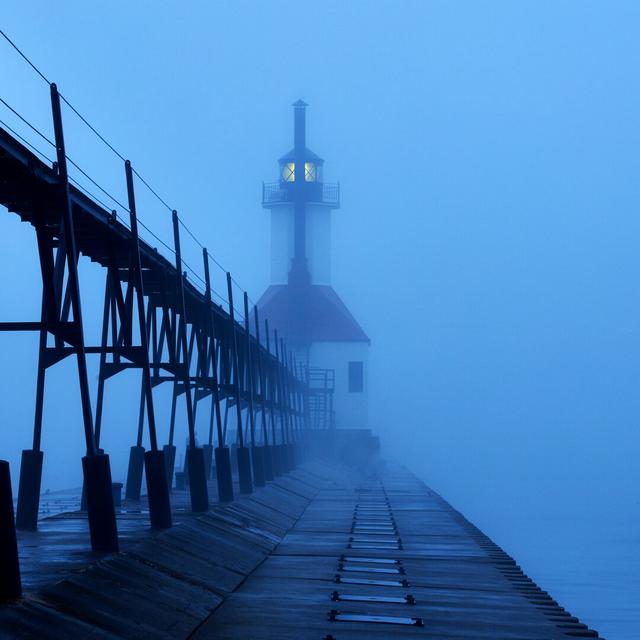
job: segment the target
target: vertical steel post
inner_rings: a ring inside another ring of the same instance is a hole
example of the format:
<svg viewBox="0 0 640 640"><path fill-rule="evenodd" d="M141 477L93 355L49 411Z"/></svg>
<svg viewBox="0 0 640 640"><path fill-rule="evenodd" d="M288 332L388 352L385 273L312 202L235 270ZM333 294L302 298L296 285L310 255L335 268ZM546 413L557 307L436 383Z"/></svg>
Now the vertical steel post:
<svg viewBox="0 0 640 640"><path fill-rule="evenodd" d="M255 435L254 390L254 376L249 312L248 295L246 291L244 293L244 306L246 362L250 424L252 465L254 481L256 486L265 486L264 458L263 453L263 447L257 446Z"/></svg>
<svg viewBox="0 0 640 640"><path fill-rule="evenodd" d="M296 429L297 433L296 452L296 456L298 461L302 460L304 442L303 440L304 436L302 428L302 412L300 398L301 400L300 391L301 391L299 374L298 369L298 364L295 356L292 356L292 363L293 368L292 381L294 393L294 400L296 415Z"/></svg>
<svg viewBox="0 0 640 640"><path fill-rule="evenodd" d="M238 466L238 472L240 488L241 493L249 494L253 492L253 483L251 471L250 452L244 445L244 441L241 410L240 377L236 326L233 302L233 295L231 274L227 271L227 284L232 337L231 342L233 365L235 372L235 383L234 387L236 399L238 446L236 451Z"/></svg>
<svg viewBox="0 0 640 640"><path fill-rule="evenodd" d="M292 402L294 414L294 430L296 441L299 441L300 435L300 428L299 419L300 417L298 391L297 362L293 353L290 350L289 361L290 375L292 394Z"/></svg>
<svg viewBox="0 0 640 640"><path fill-rule="evenodd" d="M125 160L125 168L131 231L131 247L134 275L142 357L142 381L144 401L141 405L140 418L143 419L145 405L148 425L151 450L144 453L144 463L151 523L153 528L167 528L172 526L171 510L164 457L164 452L158 448L156 425L151 380L147 318L144 301L144 287L140 254L136 204L131 161ZM137 447L141 448L141 430L139 425ZM150 315L148 319L150 325Z"/></svg>
<svg viewBox="0 0 640 640"><path fill-rule="evenodd" d="M190 379L189 356L186 328L186 311L184 293L184 276L182 272L182 264L179 229L179 219L175 209L172 213L174 236L178 303L181 320L179 324L179 337L182 347L184 363L181 368L186 401L189 436L189 446L187 451L191 505L194 512L203 512L209 509L208 494L203 450L196 446L195 431Z"/></svg>
<svg viewBox="0 0 640 640"><path fill-rule="evenodd" d="M276 357L276 372L278 395L278 402L281 424L281 445L280 451L281 463L283 471L287 472L291 470L290 459L288 451L288 434L284 382L284 374L281 356L281 347L278 335L277 330L274 330L274 337Z"/></svg>
<svg viewBox="0 0 640 640"><path fill-rule="evenodd" d="M98 452L94 440L93 421L89 389L77 263L78 253L76 248L72 206L70 196L66 156L62 120L60 98L56 85L52 83L50 88L58 173L61 195L62 217L67 255L68 283L75 327L74 346L76 352L84 431L87 454L82 460L87 502L88 517L92 547L94 551L118 551L118 539L115 512L113 501L111 473L108 455Z"/></svg>
<svg viewBox="0 0 640 640"><path fill-rule="evenodd" d="M225 446L225 439L222 426L216 352L215 335L215 328L213 319L211 286L208 254L207 249L203 247L203 254L205 281L205 297L207 308L206 312L209 329L212 373L213 397L218 444L214 452L219 502L228 502L234 500L233 484L230 453L229 448Z"/></svg>
<svg viewBox="0 0 640 640"><path fill-rule="evenodd" d="M274 330L274 340L275 348L276 368L277 390L277 398L280 415L281 437L281 442L283 445L287 443L284 413L284 396L282 378L282 369L280 353L280 343L277 330Z"/></svg>
<svg viewBox="0 0 640 640"><path fill-rule="evenodd" d="M304 441L306 434L306 416L305 411L304 388L304 375L302 363L296 363L296 382L299 416L299 432L302 439Z"/></svg>
<svg viewBox="0 0 640 640"><path fill-rule="evenodd" d="M237 437L239 446L244 448L244 438L242 422L240 388L240 380L239 363L237 341L237 335L235 319L235 312L233 302L233 294L231 274L227 271L227 283L229 312L231 324L231 340L232 364L234 371L234 388L236 404L237 424Z"/></svg>
<svg viewBox="0 0 640 640"><path fill-rule="evenodd" d="M306 454L311 456L311 448L313 444L311 440L313 434L311 432L309 399L310 391L309 368L307 364L306 368L301 362L300 367L300 373L302 386L301 395L303 415L303 427L306 445Z"/></svg>
<svg viewBox="0 0 640 640"><path fill-rule="evenodd" d="M95 435L96 445L99 446L100 439L103 410L105 379L106 350L107 350L109 327L109 321L112 293L112 270L108 267L105 282L105 297L103 311L103 322L101 338L101 348L99 368L97 398L96 403Z"/></svg>
<svg viewBox="0 0 640 640"><path fill-rule="evenodd" d="M246 375L246 381L248 389L249 422L251 441L250 445L254 448L256 444L255 437L255 421L253 401L253 380L252 369L251 346L251 339L249 326L248 307L248 293L244 292L243 300L244 306L244 325L246 362L245 360Z"/></svg>
<svg viewBox="0 0 640 640"><path fill-rule="evenodd" d="M309 449L310 445L309 440L309 435L307 427L306 399L305 394L305 380L303 364L301 362L297 364L298 398L300 413L301 445L301 454L303 459L306 460L309 454Z"/></svg>
<svg viewBox="0 0 640 640"><path fill-rule="evenodd" d="M289 365L287 353L284 340L282 340L283 373L288 420L287 421L288 445L288 452L291 468L296 467L295 448L294 415L294 408L292 402L293 399L291 387L291 371Z"/></svg>
<svg viewBox="0 0 640 640"><path fill-rule="evenodd" d="M273 468L274 477L280 475L284 472L281 456L281 449L277 443L275 410L277 385L277 366L270 350L270 333L268 320L265 319L266 350L269 356L267 363L268 367L266 373L268 394L269 396L269 407L271 430L272 436L271 440Z"/></svg>
<svg viewBox="0 0 640 640"><path fill-rule="evenodd" d="M203 341L204 361L202 365L202 376L210 379L212 384L208 441L204 446L207 478L211 477L211 467L213 462L214 442L213 432L215 421L217 429L218 441L220 441L222 433L219 398L219 390L217 382L215 336L214 325L211 306L211 290L208 254L207 249L203 247L203 257L205 280L205 316L207 320L207 331L203 332ZM209 367L211 367L211 376L209 376Z"/></svg>
<svg viewBox="0 0 640 640"><path fill-rule="evenodd" d="M297 425L297 416L295 390L294 384L295 382L291 361L292 355L290 351L286 353L286 360L287 380L288 396L290 411L290 420L291 440L290 449L294 466L297 462L297 455L296 457L298 440Z"/></svg>
<svg viewBox="0 0 640 640"><path fill-rule="evenodd" d="M262 360L262 347L260 337L260 328L258 308L254 306L255 331L257 344L257 361L260 390L261 412L261 421L263 436L263 452L265 480L273 480L274 476L272 453L272 448L269 443L267 419L267 392Z"/></svg>
<svg viewBox="0 0 640 640"><path fill-rule="evenodd" d="M89 390L80 296L77 262L78 253L76 247L72 208L69 192L68 174L59 95L55 84L51 84L51 97L59 181L61 188L62 217L66 247L69 285L74 322L76 326L75 345L77 361L84 429L86 443L87 455L91 456L96 453L94 439L92 414Z"/></svg>

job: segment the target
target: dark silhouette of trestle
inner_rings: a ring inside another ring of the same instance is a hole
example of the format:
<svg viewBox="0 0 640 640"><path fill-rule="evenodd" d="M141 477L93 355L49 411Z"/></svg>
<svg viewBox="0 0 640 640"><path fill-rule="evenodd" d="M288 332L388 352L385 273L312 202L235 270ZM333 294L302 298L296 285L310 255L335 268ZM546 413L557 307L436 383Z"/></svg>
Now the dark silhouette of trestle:
<svg viewBox="0 0 640 640"><path fill-rule="evenodd" d="M175 430L177 400L184 395L188 426L187 469L192 511L201 513L209 509L207 483L214 460L219 500L233 501L232 462L221 411L221 400L236 411L237 464L241 493L249 493L269 479L293 469L304 456L310 440L308 418L308 373L296 364L283 341L273 331L274 353L268 323L264 326L266 341L261 342L258 309L253 310L255 331L252 335L248 297L244 297L244 325L235 320L231 275L227 273L229 309L213 303L209 267L210 256L203 246L204 292L187 279L181 252L180 219L173 209L173 263L139 237L133 165L124 160L130 222L129 228L117 216L69 182L60 95L52 82L50 92L57 161L50 167L6 130L0 127L0 204L34 227L42 280L42 303L40 320L19 322L0 322L0 331L36 331L40 335L32 447L22 453L15 524L19 529L36 530L44 453L41 446L46 370L69 356L76 357L86 453L82 460L84 480L83 503L87 509L92 550L113 552L119 548L109 457L100 446L107 379L134 368L142 373L140 412L134 442L130 449L126 498L140 499L143 472L146 478L151 527L168 528L172 523L169 495L176 457ZM105 288L100 345L85 345L78 265L80 254L105 268ZM1 598L21 595L9 472L3 465L0 477L0 529L10 534L0 536ZM164 382L173 386L172 408L167 442L162 445L156 428L153 389ZM198 446L195 435L195 416L199 401L211 398L210 426L207 445ZM96 404L93 412L87 373L87 355L99 355L99 371ZM143 446L145 416L150 446L147 452Z"/></svg>

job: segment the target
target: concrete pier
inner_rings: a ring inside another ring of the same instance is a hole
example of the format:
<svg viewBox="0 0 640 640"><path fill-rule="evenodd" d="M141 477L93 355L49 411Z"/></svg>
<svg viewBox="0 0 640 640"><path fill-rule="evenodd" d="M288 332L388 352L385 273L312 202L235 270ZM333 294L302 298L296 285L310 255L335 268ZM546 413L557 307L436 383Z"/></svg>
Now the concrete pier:
<svg viewBox="0 0 640 640"><path fill-rule="evenodd" d="M188 491L173 491L175 527L167 531L151 532L143 507L125 501L118 515L122 547L118 554L97 554L87 551L86 516L76 511L42 519L39 532L20 532L19 539L25 597L0 606L0 638L132 638L257 639L428 638L552 640L599 636L566 611L523 573L516 563L438 495L399 465L378 462L364 471L312 462L231 503L213 506L207 514L190 514Z"/></svg>

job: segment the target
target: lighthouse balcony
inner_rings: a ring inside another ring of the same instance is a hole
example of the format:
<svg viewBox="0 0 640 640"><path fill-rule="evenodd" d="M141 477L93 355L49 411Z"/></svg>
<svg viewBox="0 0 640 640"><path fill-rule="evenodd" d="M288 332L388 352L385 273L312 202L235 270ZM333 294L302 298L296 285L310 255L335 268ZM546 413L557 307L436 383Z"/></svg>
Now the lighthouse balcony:
<svg viewBox="0 0 640 640"><path fill-rule="evenodd" d="M335 208L339 208L340 204L340 188L339 183L309 182L304 182L303 186L306 202L322 204ZM294 183L290 183L281 180L262 184L262 205L266 208L294 202L295 198Z"/></svg>

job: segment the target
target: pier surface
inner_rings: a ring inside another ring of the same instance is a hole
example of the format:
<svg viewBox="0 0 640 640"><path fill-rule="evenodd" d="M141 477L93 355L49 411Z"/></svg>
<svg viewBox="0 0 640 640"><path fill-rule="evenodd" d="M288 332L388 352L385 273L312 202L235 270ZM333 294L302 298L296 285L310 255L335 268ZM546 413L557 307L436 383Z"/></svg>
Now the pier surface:
<svg viewBox="0 0 640 640"><path fill-rule="evenodd" d="M176 526L164 532L149 532L144 509L125 504L120 515L121 552L102 556L89 552L85 517L78 512L61 514L43 520L40 532L19 536L26 595L21 601L0 606L0 638L119 638L270 639L429 638L541 640L598 637L525 576L516 563L438 495L401 466L380 462L364 472L309 462L252 494L198 516L187 513L187 492L173 492Z"/></svg>

